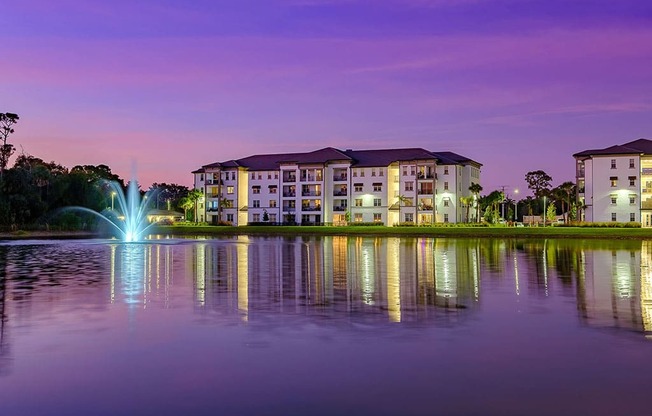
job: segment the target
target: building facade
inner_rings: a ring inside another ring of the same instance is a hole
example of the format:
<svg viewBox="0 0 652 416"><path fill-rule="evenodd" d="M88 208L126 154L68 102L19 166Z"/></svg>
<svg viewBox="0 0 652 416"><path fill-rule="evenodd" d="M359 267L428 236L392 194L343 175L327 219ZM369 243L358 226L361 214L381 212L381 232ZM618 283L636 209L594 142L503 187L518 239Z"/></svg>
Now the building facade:
<svg viewBox="0 0 652 416"><path fill-rule="evenodd" d="M579 220L593 222L640 222L643 227L652 227L652 140L639 139L631 142L602 149L587 150L573 155L576 161L577 200L581 208L579 212Z"/></svg>
<svg viewBox="0 0 652 416"><path fill-rule="evenodd" d="M475 221L475 209L466 209L460 198L470 196L469 185L480 182L481 163L451 152L431 152L420 148L371 150L341 150L328 147L311 152L300 153L254 155L242 159L211 163L193 172L195 188L203 190L206 200L200 204L199 218L213 224L226 222L235 225L263 223L310 224L325 224L340 225L360 223L376 223L391 226L401 223L424 224Z"/></svg>

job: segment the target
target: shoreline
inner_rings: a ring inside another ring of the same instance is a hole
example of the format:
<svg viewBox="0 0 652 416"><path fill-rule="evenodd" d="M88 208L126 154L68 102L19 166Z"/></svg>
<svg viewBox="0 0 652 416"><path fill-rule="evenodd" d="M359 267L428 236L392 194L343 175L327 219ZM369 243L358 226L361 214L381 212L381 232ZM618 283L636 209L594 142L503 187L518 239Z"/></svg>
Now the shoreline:
<svg viewBox="0 0 652 416"><path fill-rule="evenodd" d="M638 228L602 228L580 227L429 227L340 226L247 226L239 227L217 226L157 226L150 235L189 236L213 237L243 235L266 236L339 236L396 237L464 238L519 238L532 239L549 238L572 239L626 239L641 240L652 239L652 229ZM108 237L103 233L88 231L27 231L20 230L13 232L0 232L0 240L61 239L72 239L101 238Z"/></svg>

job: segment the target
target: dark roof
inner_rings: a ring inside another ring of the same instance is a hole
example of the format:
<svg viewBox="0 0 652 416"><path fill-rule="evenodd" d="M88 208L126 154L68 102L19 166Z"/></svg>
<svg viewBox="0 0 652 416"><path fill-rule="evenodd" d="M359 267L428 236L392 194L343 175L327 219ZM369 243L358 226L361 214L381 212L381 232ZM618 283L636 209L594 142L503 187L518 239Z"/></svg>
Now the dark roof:
<svg viewBox="0 0 652 416"><path fill-rule="evenodd" d="M217 162L203 166L203 168L219 167L223 168L234 167L243 167L253 171L278 170L280 164L286 164L290 163L305 164L323 163L333 161L350 161L353 167L372 167L387 166L394 162L418 160L435 160L439 163L446 164L466 164L471 163L481 166L483 165L470 159L452 152L431 152L422 148L379 149L375 150L348 150L344 151L330 147L326 147L315 151L303 153L263 154L249 156L241 159L224 162Z"/></svg>
<svg viewBox="0 0 652 416"><path fill-rule="evenodd" d="M605 155L642 154L640 153L648 154L652 154L652 141L647 139L640 139L626 143L622 145L616 145L601 149L593 149L580 152L573 155L576 158Z"/></svg>
<svg viewBox="0 0 652 416"><path fill-rule="evenodd" d="M205 172L204 168L200 168L196 170L191 172L192 173L194 174L203 173Z"/></svg>
<svg viewBox="0 0 652 416"><path fill-rule="evenodd" d="M394 162L401 161L435 159L432 153L420 148L408 148L406 149L389 149L367 150L346 150L345 152L353 161L352 165L358 167L371 167L386 166Z"/></svg>

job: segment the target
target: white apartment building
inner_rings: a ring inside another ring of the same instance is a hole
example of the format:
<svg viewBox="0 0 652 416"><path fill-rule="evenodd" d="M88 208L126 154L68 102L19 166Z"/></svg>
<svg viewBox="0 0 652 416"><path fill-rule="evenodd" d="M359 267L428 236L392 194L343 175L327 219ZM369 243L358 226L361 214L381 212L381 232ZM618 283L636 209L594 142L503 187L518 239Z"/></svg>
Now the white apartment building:
<svg viewBox="0 0 652 416"><path fill-rule="evenodd" d="M264 222L294 224L323 224L344 225L350 223L377 223L391 226L401 223L424 224L475 221L475 217L466 219L466 210L459 197L472 195L468 189L471 183L480 183L481 164L452 152L432 152L419 148L372 150L341 150L328 147L311 152L299 153L254 155L242 159L211 163L193 172L195 188L203 190L206 197L198 217L212 224L227 222L234 225L244 225ZM468 209L470 217L476 214L474 209Z"/></svg>
<svg viewBox="0 0 652 416"><path fill-rule="evenodd" d="M580 212L580 220L591 222L640 222L643 227L652 227L652 140L639 139L631 142L602 149L586 150L573 155L576 161L577 200L583 208Z"/></svg>

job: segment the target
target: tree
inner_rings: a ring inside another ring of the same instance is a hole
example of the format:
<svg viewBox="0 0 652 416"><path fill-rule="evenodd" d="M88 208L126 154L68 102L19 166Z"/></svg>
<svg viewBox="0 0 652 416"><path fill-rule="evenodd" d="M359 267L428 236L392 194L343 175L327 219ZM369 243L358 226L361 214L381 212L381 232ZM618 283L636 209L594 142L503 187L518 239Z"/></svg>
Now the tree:
<svg viewBox="0 0 652 416"><path fill-rule="evenodd" d="M473 195L475 200L476 212L476 222L479 222L480 214L479 195L483 188L480 184L472 182L468 189Z"/></svg>
<svg viewBox="0 0 652 416"><path fill-rule="evenodd" d="M198 221L198 202L201 198L205 197L204 196L203 192L199 189L192 189L188 194L188 198L193 202L194 208L194 221L197 225Z"/></svg>
<svg viewBox="0 0 652 416"><path fill-rule="evenodd" d="M181 199L184 197L188 196L189 191L188 187L172 183L173 184L161 183L153 183L149 191L157 197L156 204L159 209L159 202L169 202L169 206L178 207Z"/></svg>
<svg viewBox="0 0 652 416"><path fill-rule="evenodd" d="M14 129L12 127L19 119L19 115L12 113L0 113L0 139L2 143L0 147L0 178L1 180L10 158L14 152L15 148L12 144L7 144L7 139L10 134L14 133Z"/></svg>
<svg viewBox="0 0 652 416"><path fill-rule="evenodd" d="M550 204L547 208L546 217L547 221L551 224L555 221L556 215L556 208L554 204Z"/></svg>
<svg viewBox="0 0 652 416"><path fill-rule="evenodd" d="M576 185L570 181L566 181L558 186L555 190L556 196L560 198L562 205L562 213L564 216L564 222L567 223L569 219L568 213L564 209L566 205L570 211L572 204L572 198L576 193Z"/></svg>
<svg viewBox="0 0 652 416"><path fill-rule="evenodd" d="M528 172L525 176L525 180L528 184L528 188L533 191L533 193L536 198L540 198L548 195L550 187L550 183L553 179L548 174L541 170Z"/></svg>
<svg viewBox="0 0 652 416"><path fill-rule="evenodd" d="M470 222L469 214L470 208L473 204L475 200L475 196L461 196L460 199L461 204L462 204L465 209L465 213L466 223Z"/></svg>
<svg viewBox="0 0 652 416"><path fill-rule="evenodd" d="M194 205L194 201L193 201L187 196L180 198L178 205L177 206L184 211L184 220L187 220L188 218L187 216L188 210L193 209Z"/></svg>

